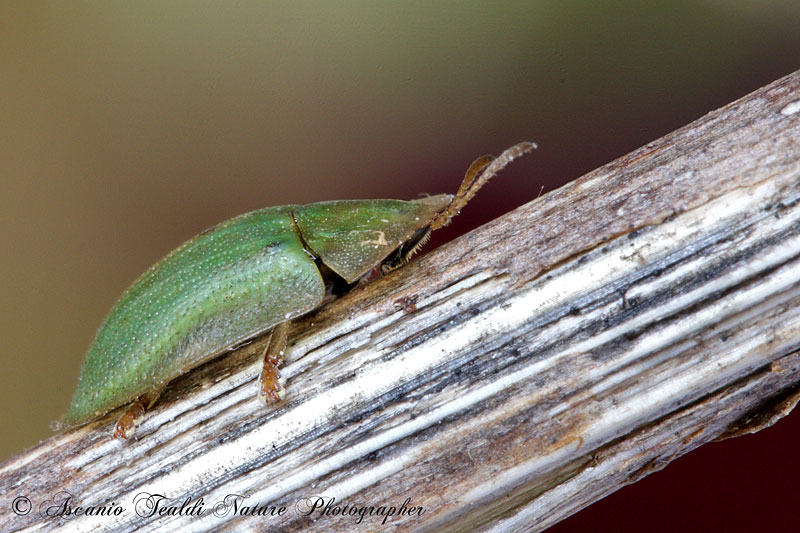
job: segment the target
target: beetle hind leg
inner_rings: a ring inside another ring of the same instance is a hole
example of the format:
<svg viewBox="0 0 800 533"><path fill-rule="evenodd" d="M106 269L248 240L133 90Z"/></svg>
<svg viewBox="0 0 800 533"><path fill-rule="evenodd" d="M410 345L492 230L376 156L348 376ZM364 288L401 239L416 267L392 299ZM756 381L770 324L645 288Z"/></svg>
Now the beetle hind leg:
<svg viewBox="0 0 800 533"><path fill-rule="evenodd" d="M267 404L274 403L283 400L285 396L285 391L278 368L282 364L287 344L289 321L285 321L275 326L272 332L270 339L264 352L264 361L260 381L260 398Z"/></svg>
<svg viewBox="0 0 800 533"><path fill-rule="evenodd" d="M141 421L146 410L154 404L159 395L159 392L152 392L147 394L139 396L133 403L129 405L116 424L113 434L114 437L121 440L126 440L132 437L134 433L136 425Z"/></svg>

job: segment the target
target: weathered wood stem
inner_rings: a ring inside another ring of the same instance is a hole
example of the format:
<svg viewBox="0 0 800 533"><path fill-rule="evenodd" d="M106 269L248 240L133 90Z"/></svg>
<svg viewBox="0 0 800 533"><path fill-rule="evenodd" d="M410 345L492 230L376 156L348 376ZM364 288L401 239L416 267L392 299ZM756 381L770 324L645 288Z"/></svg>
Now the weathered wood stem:
<svg viewBox="0 0 800 533"><path fill-rule="evenodd" d="M336 498L332 506L367 506L361 525L369 530L538 531L710 440L764 427L789 411L796 401L800 371L800 76L799 71L528 204L313 313L292 325L284 375L288 378L286 403L274 409L258 403L261 338L173 382L137 432L137 440L125 443L109 438L117 412L79 429L60 434L0 466L5 528L41 530L60 525L75 531L263 529L273 531L351 531L360 517L312 510L317 497ZM68 495L70 506L121 506L119 516L52 516ZM202 504L202 515L148 515L153 493L165 496L160 507ZM286 506L282 516L241 516L243 506ZM395 516L371 516L369 506L395 506Z"/></svg>

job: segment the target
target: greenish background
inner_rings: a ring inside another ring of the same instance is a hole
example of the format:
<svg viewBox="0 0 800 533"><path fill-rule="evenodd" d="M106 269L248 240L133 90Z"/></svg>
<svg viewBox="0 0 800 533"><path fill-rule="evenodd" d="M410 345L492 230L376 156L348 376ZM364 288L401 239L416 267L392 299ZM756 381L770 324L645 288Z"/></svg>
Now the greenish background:
<svg viewBox="0 0 800 533"><path fill-rule="evenodd" d="M526 139L538 141L541 150L517 163L483 191L435 242L447 240L558 186L800 67L800 5L796 2L695 1L637 2L38 2L0 3L0 191L3 370L0 374L1 460L51 435L47 425L65 412L87 347L106 312L129 283L158 258L199 231L236 214L264 206L342 198L414 198L419 193L453 192L474 157ZM672 493L657 513L692 504L689 482L678 482L685 502ZM776 454L755 447L756 451L733 452L731 461L746 462ZM706 485L722 474L700 474L703 498L716 491ZM745 492L727 498L730 505L759 496ZM715 444L702 464L728 453ZM624 515L609 510L608 524L618 526ZM597 509L603 502L558 527L566 527ZM611 498L627 495L621 505L636 500L629 488ZM784 464L759 467L783 472ZM606 521L591 520L594 530Z"/></svg>

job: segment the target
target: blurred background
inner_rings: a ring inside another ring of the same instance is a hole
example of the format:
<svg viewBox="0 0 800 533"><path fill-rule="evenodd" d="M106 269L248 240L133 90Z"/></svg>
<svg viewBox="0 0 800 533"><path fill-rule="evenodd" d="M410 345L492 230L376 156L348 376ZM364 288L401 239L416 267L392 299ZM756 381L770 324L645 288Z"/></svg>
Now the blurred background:
<svg viewBox="0 0 800 533"><path fill-rule="evenodd" d="M187 238L224 219L264 206L348 198L408 198L455 190L472 159L522 140L538 141L540 149L510 167L479 194L450 227L437 234L433 245L447 241L587 172L768 83L800 68L800 4L795 1L727 1L679 2L232 2L32 2L0 4L0 275L2 358L0 377L0 461L52 435L48 426L66 411L86 348L111 305L141 272ZM756 435L708 445L557 525L553 531L612 531L698 529L772 529L800 523L794 479L800 471L792 456L800 431L799 413Z"/></svg>

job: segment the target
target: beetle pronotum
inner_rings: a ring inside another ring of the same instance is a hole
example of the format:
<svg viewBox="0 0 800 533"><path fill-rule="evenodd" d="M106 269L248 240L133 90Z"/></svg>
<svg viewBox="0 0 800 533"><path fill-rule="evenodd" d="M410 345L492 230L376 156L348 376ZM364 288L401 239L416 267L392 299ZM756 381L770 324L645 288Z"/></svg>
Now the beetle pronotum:
<svg viewBox="0 0 800 533"><path fill-rule="evenodd" d="M273 329L265 352L259 394L267 404L284 399L284 388L278 371L286 347L289 321L320 306L326 295L349 289L378 265L384 273L406 262L433 231L448 224L484 184L512 160L536 147L534 143L522 142L505 150L499 157L484 156L472 162L456 195L444 194L410 201L392 200L351 200L266 208L235 217L197 235L160 260L129 287L109 313L89 348L71 404L61 426L66 427L81 425L127 403L131 403L115 426L114 437L130 438L136 424L169 381L239 343Z"/></svg>

